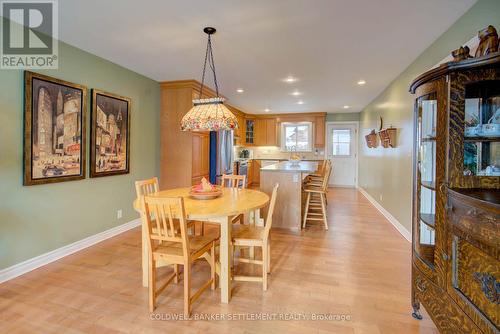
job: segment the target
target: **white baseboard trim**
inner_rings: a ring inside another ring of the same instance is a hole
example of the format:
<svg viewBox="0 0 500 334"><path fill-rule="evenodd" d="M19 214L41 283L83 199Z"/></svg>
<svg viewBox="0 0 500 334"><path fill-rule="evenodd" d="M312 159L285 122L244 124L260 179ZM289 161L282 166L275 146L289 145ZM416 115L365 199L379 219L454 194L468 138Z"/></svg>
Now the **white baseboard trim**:
<svg viewBox="0 0 500 334"><path fill-rule="evenodd" d="M358 187L358 189L377 210L388 220L405 239L410 242L412 241L411 232L406 229L397 219L393 216L380 204L361 187Z"/></svg>
<svg viewBox="0 0 500 334"><path fill-rule="evenodd" d="M129 230L142 224L140 219L136 219L129 222L112 228L62 247L22 262L7 268L0 270L0 283L2 283L55 261L69 255L79 251Z"/></svg>

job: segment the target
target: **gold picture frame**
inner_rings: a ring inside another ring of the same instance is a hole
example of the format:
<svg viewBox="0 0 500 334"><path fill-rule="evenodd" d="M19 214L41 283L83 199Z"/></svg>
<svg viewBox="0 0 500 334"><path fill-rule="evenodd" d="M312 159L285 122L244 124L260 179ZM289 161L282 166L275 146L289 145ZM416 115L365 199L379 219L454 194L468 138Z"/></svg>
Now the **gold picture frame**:
<svg viewBox="0 0 500 334"><path fill-rule="evenodd" d="M131 99L126 97L96 89L92 89L91 133L90 138L90 178L126 174L130 173L130 121Z"/></svg>
<svg viewBox="0 0 500 334"><path fill-rule="evenodd" d="M86 124L87 90L85 86L29 71L24 71L24 159L23 185L27 186L85 179L86 173Z"/></svg>

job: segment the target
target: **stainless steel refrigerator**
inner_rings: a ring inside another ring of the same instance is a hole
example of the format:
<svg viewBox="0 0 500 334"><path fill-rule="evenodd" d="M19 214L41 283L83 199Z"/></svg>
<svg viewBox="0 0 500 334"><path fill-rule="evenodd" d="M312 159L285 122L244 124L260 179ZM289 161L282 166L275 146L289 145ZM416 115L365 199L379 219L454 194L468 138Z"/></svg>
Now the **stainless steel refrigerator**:
<svg viewBox="0 0 500 334"><path fill-rule="evenodd" d="M233 174L234 156L234 144L233 131L217 131L216 158L216 176L217 184L220 184L220 179L223 174Z"/></svg>

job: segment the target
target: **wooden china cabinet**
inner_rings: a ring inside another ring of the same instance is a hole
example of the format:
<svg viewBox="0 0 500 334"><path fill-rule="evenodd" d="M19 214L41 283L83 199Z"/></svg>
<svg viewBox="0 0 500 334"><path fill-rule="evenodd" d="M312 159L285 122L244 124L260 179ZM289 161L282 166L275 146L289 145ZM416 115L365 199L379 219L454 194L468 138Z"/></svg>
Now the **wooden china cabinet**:
<svg viewBox="0 0 500 334"><path fill-rule="evenodd" d="M444 64L421 75L412 82L409 90L416 95L415 106L415 145L412 260L412 295L413 317L422 319L419 309L422 303L441 333L499 333L500 323L500 113L500 52L483 56Z"/></svg>

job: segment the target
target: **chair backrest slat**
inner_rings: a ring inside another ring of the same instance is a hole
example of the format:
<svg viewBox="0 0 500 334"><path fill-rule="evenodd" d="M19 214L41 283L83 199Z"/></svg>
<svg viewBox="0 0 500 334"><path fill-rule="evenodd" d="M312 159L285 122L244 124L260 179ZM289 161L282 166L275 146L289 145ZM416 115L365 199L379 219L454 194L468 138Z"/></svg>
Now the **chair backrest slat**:
<svg viewBox="0 0 500 334"><path fill-rule="evenodd" d="M273 189L273 191L271 197L266 219L264 235L264 239L268 239L271 227L272 227L272 219L276 202L277 194L279 186L279 185L280 184L276 183Z"/></svg>
<svg viewBox="0 0 500 334"><path fill-rule="evenodd" d="M240 188L246 188L246 175L231 175L223 174L222 176L221 187Z"/></svg>

